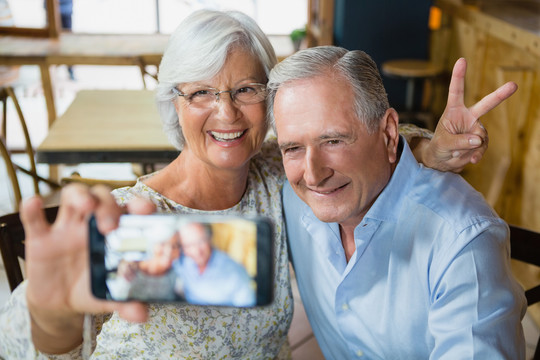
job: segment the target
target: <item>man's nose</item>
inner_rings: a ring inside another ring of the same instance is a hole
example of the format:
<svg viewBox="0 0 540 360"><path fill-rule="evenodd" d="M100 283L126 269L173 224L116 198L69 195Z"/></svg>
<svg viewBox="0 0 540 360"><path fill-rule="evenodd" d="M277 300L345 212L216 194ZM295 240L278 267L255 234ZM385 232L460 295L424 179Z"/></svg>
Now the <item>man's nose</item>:
<svg viewBox="0 0 540 360"><path fill-rule="evenodd" d="M320 185L326 179L331 176L332 172L331 168L327 166L323 154L319 151L312 148L308 148L306 152L305 162L304 169L304 180L307 186L316 186Z"/></svg>

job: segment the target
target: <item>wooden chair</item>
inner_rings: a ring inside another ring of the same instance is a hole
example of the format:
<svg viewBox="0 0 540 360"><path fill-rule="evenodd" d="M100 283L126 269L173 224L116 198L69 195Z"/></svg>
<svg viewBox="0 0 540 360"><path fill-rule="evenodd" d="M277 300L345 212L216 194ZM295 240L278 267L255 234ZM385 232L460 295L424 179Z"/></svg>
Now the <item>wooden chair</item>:
<svg viewBox="0 0 540 360"><path fill-rule="evenodd" d="M25 235L23 227L19 217L19 212L6 215L0 217L0 249L11 292L24 280L23 271L20 261L25 259L25 248L24 243ZM58 207L50 207L45 209L46 218L49 222L53 222L57 216Z"/></svg>
<svg viewBox="0 0 540 360"><path fill-rule="evenodd" d="M59 188L59 185L47 179L40 177L37 173L27 126L18 100L12 86L16 83L19 78L19 66L0 66L0 103L2 103L2 114L0 132L0 151L6 167L8 175L13 188L15 206L13 210L18 211L18 205L21 199L21 192L17 178L17 171L21 171L32 177L34 181L34 190L36 194L40 194L39 182L43 181L53 188ZM19 118L23 134L26 142L26 146L24 150L27 154L31 153L29 168L22 167L17 164L12 162L11 152L8 148L7 139L7 107L8 99L11 99ZM0 0L0 26L13 27L14 23L9 5L5 0ZM57 10L57 6L55 1L53 10Z"/></svg>
<svg viewBox="0 0 540 360"><path fill-rule="evenodd" d="M434 55L430 55L430 59L424 58L406 58L392 59L385 61L381 64L381 73L389 78L398 79L406 82L404 110L400 112L400 121L413 123L434 130L437 124L437 120L430 108L432 100L432 90L434 86L434 82L444 74L442 63L434 59ZM440 9L431 5L428 20L427 18L429 32L440 28ZM422 90L422 97L421 104L416 104L417 90Z"/></svg>
<svg viewBox="0 0 540 360"><path fill-rule="evenodd" d="M435 64L428 60L416 59L399 59L395 60L390 60L383 63L381 69L383 73L388 76L407 80L405 108L408 111L413 111L415 86L415 80L420 79L431 79L440 75L443 71L442 66Z"/></svg>
<svg viewBox="0 0 540 360"><path fill-rule="evenodd" d="M14 210L18 212L18 206L22 198L20 186L17 176L17 172L21 172L31 177L33 181L34 193L39 195L41 194L40 183L46 183L53 191L60 188L60 184L39 175L37 171L34 154L34 150L31 142L27 125L20 105L17 98L14 90L10 84L18 78L18 69L10 69L6 67L1 67L0 72L0 101L3 106L3 114L0 132L0 152L5 164L14 195ZM25 146L23 151L28 157L29 163L29 167L25 167L13 162L12 154L7 145L7 102L10 98L16 110L25 142ZM50 199L46 199L47 204L52 204L57 200L52 200L57 195L52 195Z"/></svg>
<svg viewBox="0 0 540 360"><path fill-rule="evenodd" d="M511 258L515 260L539 267L540 267L540 233L535 232L518 226L510 225ZM540 284L526 290L525 295L527 299L528 306L535 304L540 302ZM539 337L533 359L536 360L540 360L540 339Z"/></svg>
<svg viewBox="0 0 540 360"><path fill-rule="evenodd" d="M83 183L89 186L100 184L106 185L113 189L126 186L133 186L137 180L114 180L90 178L81 177L78 173L74 173L58 182L52 180L39 175L37 171L35 159L35 152L30 137L27 125L21 107L11 86L5 85L4 87L0 82L0 100L3 104L3 121L0 128L0 155L4 161L14 196L13 203L13 207L14 211L18 211L22 196L21 188L17 175L18 171L31 177L33 181L33 190L36 195L42 195L40 187L40 183L46 183L51 190L44 198L46 206L59 205L60 188L65 185L74 182ZM24 139L25 146L23 151L27 156L29 164L29 168L19 165L13 161L12 153L7 145L7 119L6 102L10 97L17 112ZM0 76L0 80L8 78Z"/></svg>
<svg viewBox="0 0 540 360"><path fill-rule="evenodd" d="M20 184L17 177L17 171L19 170L31 175L31 174L28 170L13 163L11 159L11 154L2 138L0 136L0 154L4 162L13 193L13 207L14 211L19 211L19 205L22 199L22 194ZM54 187L54 189L59 189L61 186L47 179L43 178L35 173L34 184L35 193L40 195L39 182L41 179ZM59 199L59 193L55 191L44 198L45 204L50 204L57 203Z"/></svg>
<svg viewBox="0 0 540 360"><path fill-rule="evenodd" d="M75 172L68 177L61 178L61 185L63 186L72 183L81 183L85 184L89 186L94 186L100 184L105 185L113 189L135 185L136 180L116 180L100 179L84 177L81 177L79 173Z"/></svg>
<svg viewBox="0 0 540 360"><path fill-rule="evenodd" d="M417 119L423 121L429 129L434 130L436 126L434 115L428 112L427 107L431 99L426 90L424 97L429 100L424 100L421 109L416 109L414 103L416 83L419 81L430 82L443 74L443 67L428 60L414 59L397 59L387 61L382 64L381 70L383 74L389 77L406 80L405 107L405 112L400 114L400 118L413 122ZM425 86L425 90L431 87Z"/></svg>
<svg viewBox="0 0 540 360"><path fill-rule="evenodd" d="M68 177L61 178L60 185L46 178L39 176L35 171L31 172L13 163L11 159L11 154L2 138L0 136L0 154L5 163L6 169L11 185L14 196L13 203L14 211L18 211L20 203L22 199L22 194L20 184L17 175L17 170L33 177L35 194L41 195L39 187L39 182L44 182L51 186L53 191L44 197L44 201L47 206L59 205L61 187L73 183L82 183L91 186L102 184L114 189L122 187L131 186L135 185L136 180L115 180L101 179L82 177L76 171ZM30 158L33 159L33 154Z"/></svg>

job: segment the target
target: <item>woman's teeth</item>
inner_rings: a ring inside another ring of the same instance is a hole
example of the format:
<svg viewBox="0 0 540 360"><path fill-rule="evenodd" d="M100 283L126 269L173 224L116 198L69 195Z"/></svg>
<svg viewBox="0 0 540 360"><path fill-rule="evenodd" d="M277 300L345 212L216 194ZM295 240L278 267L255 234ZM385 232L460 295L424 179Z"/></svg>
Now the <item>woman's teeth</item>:
<svg viewBox="0 0 540 360"><path fill-rule="evenodd" d="M239 132L225 133L221 133L213 131L211 131L211 134L216 140L221 141L229 141L234 140L242 136L244 132L243 131Z"/></svg>

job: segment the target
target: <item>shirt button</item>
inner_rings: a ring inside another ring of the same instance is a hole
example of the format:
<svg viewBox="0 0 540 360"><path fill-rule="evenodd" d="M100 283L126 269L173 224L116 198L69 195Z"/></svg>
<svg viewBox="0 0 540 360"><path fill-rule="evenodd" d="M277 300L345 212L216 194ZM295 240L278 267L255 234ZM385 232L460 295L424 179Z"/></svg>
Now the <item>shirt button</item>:
<svg viewBox="0 0 540 360"><path fill-rule="evenodd" d="M356 353L356 354L358 357L362 357L363 356L363 352L360 350L359 349Z"/></svg>
<svg viewBox="0 0 540 360"><path fill-rule="evenodd" d="M344 303L342 306L342 310L348 310L349 308L348 304Z"/></svg>

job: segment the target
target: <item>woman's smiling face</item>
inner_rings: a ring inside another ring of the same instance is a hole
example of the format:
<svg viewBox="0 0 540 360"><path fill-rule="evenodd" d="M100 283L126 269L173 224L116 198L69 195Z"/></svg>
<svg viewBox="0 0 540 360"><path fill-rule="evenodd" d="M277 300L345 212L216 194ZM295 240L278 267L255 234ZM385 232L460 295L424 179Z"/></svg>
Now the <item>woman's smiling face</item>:
<svg viewBox="0 0 540 360"><path fill-rule="evenodd" d="M184 151L190 152L203 162L210 166L222 169L236 169L246 167L249 161L259 150L267 132L266 115L266 105L265 101L253 104L241 104L232 101L230 93L226 92L219 95L219 100L213 102L207 106L202 107L191 104L188 99L180 96L175 100L175 106L185 140ZM266 84L266 77L263 67L255 56L246 50L239 48L232 48L227 59L218 75L209 80L193 83L180 84L177 89L186 94L190 94L197 90L213 88L221 91L241 88L253 83L259 83Z"/></svg>

